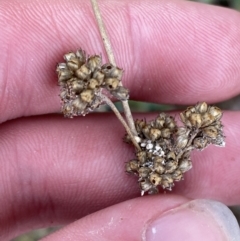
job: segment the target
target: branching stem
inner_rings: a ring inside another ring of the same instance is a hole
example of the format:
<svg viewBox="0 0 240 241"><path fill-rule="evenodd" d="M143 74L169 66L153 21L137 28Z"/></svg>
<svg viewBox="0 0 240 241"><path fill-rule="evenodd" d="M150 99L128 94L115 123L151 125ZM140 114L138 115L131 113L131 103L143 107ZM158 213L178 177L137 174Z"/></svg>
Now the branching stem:
<svg viewBox="0 0 240 241"><path fill-rule="evenodd" d="M91 0L92 6L98 25L99 29L104 45L109 61L112 65L116 66L116 64L110 41L108 37L106 29L103 21L101 15L100 10L98 5L97 0ZM137 136L137 132L135 126L131 111L127 100L123 100L122 103L124 112L127 122L132 134L132 136ZM118 84L121 85L122 85L122 83Z"/></svg>
<svg viewBox="0 0 240 241"><path fill-rule="evenodd" d="M103 21L101 15L97 0L91 0L92 5L94 12L98 25L99 29L104 45L109 61L112 65L116 66L116 64L114 56L112 50L111 44L107 34L105 26Z"/></svg>
<svg viewBox="0 0 240 241"><path fill-rule="evenodd" d="M102 93L99 93L99 95L104 102L110 107L117 117L124 127L127 133L131 139L131 140L136 148L140 151L141 149L132 133L129 127L118 110L113 103L107 96Z"/></svg>

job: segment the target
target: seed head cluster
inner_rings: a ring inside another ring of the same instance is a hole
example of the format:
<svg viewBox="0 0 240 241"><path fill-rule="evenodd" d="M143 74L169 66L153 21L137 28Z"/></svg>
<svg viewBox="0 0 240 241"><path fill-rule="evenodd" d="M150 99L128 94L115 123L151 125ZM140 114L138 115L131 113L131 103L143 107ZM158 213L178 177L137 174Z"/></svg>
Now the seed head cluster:
<svg viewBox="0 0 240 241"><path fill-rule="evenodd" d="M65 117L70 117L81 115L85 115L98 107L102 102L100 95L99 95L103 89L107 90L111 95L120 100L125 100L129 98L129 94L127 89L121 86L120 82L123 74L123 70L109 63L102 65L102 61L101 56L95 55L87 57L85 51L79 49L76 53L70 52L64 55L65 62L58 64L56 69L58 76L58 82L61 88L60 96L62 101L62 111Z"/></svg>
<svg viewBox="0 0 240 241"><path fill-rule="evenodd" d="M178 126L174 118L164 113L159 114L154 120L148 122L145 120L135 120L135 125L136 131L131 131L129 127L123 119L121 115L111 103L103 91L122 101L129 99L129 93L127 89L123 87L121 81L123 70L120 68L108 63L102 65L102 58L98 55L86 56L85 50L79 49L76 53L70 52L64 55L65 62L58 64L56 70L61 91L60 95L62 102L62 111L65 116L70 118L80 115L85 115L97 108L105 101L110 106L124 126L128 134L124 137L126 141L134 145L136 149L135 158L126 163L126 172L137 175L142 196L146 193L151 194L158 193L160 186L164 189L171 190L175 182L183 179L183 174L192 168L191 156L190 155L192 150L204 150L210 143L219 146L225 146L223 130L223 126L221 122L222 112L218 107L213 106L209 106L204 102L189 107L179 115L183 126Z"/></svg>
<svg viewBox="0 0 240 241"><path fill-rule="evenodd" d="M164 189L172 190L175 181L179 181L183 179L183 174L192 168L192 164L190 156L190 152L195 149L202 150L210 144L221 146L225 145L221 121L222 113L220 109L214 106L208 106L204 101L194 106L189 107L179 115L184 126L178 127L173 117L162 112L154 121L147 122L144 120L136 120L135 125L138 135L137 140L142 150L136 152L136 158L126 163L126 172L136 174L137 174L142 196L146 192L150 194L158 193L158 187L160 186ZM127 135L125 139L129 141L129 137Z"/></svg>

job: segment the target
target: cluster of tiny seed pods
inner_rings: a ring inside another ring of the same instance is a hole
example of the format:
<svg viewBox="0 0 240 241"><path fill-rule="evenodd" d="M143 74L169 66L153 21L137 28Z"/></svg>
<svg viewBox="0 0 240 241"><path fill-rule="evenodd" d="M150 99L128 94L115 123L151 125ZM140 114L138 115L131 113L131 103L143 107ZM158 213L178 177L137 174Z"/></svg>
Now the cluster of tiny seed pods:
<svg viewBox="0 0 240 241"><path fill-rule="evenodd" d="M95 55L87 57L85 51L80 49L75 53L71 52L64 55L65 63L59 63L56 69L58 76L58 82L61 88L60 96L62 101L62 112L67 117L71 117L80 115L84 115L97 108L103 102L99 94L103 89L107 90L110 94L119 100L125 100L129 98L129 94L127 89L119 84L122 78L123 70L118 67L114 66L109 63L102 65L102 61L101 56Z"/></svg>
<svg viewBox="0 0 240 241"><path fill-rule="evenodd" d="M194 129L198 132L193 142L194 147L201 150L205 148L207 145L212 144L219 146L225 146L223 131L223 126L220 120L222 116L222 111L218 107L214 106L209 106L204 102L196 105L197 106L188 107L185 111L180 114L181 119L185 126L184 130L182 129L185 133L190 130Z"/></svg>
<svg viewBox="0 0 240 241"><path fill-rule="evenodd" d="M126 163L126 172L137 175L142 195L146 192L153 194L158 192L158 185L165 189L171 190L175 181L179 181L183 179L183 174L192 168L192 164L190 156L190 152L195 149L199 150L203 150L207 145L212 144L219 146L225 146L224 138L221 121L222 113L220 109L214 106L208 106L205 102L189 107L185 111L180 114L181 119L184 126L178 127L173 117L166 114L162 113L154 120L148 123L144 120L136 120L135 123L136 129L138 133L138 141L142 151L136 151L136 158ZM129 141L128 135L125 139Z"/></svg>
<svg viewBox="0 0 240 241"><path fill-rule="evenodd" d="M158 192L159 185L164 189L172 190L175 182L183 179L183 174L192 168L192 164L190 154L193 149L202 150L210 144L221 146L225 145L223 130L223 126L221 122L222 112L220 109L214 106L208 106L206 102L202 102L188 108L180 114L180 118L184 126L177 126L174 117L168 115L164 113L159 114L153 121L147 122L144 120L136 120L135 125L138 136L134 136L134 140L138 142L139 147L136 151L136 158L126 163L126 172L137 175L142 195L145 193L153 194ZM87 57L85 51L80 49L75 53L71 52L64 55L65 63L59 63L56 70L58 75L58 80L61 90L60 96L62 101L62 112L67 117L71 117L81 115L85 115L103 103L102 91L105 90L119 100L126 100L130 97L127 89L121 85L121 81L123 70L109 63L102 65L102 61L101 56L95 55ZM133 144L129 135L125 135L125 140L130 143Z"/></svg>

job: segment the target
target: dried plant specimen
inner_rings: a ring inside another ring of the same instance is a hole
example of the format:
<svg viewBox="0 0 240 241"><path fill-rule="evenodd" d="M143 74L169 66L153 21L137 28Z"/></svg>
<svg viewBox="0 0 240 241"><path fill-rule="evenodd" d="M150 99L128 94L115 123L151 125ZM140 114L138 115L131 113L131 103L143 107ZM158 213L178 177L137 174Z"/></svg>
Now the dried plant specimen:
<svg viewBox="0 0 240 241"><path fill-rule="evenodd" d="M158 185L165 189L171 190L174 185L174 181L179 181L183 179L183 174L192 168L192 163L190 157L190 152L195 149L202 150L210 144L213 144L219 146L225 146L224 137L221 121L222 113L220 109L214 106L209 106L204 102L188 108L180 114L183 125L184 126L178 127L173 117L166 114L162 113L155 119L148 123L144 120L136 120L135 124L138 134L139 139L138 140L141 150L136 152L136 158L126 163L126 170L128 173L132 173L138 176L138 180L141 190L142 196L146 191L150 194L158 192ZM128 136L126 136L126 140L131 143Z"/></svg>
<svg viewBox="0 0 240 241"><path fill-rule="evenodd" d="M84 115L97 108L103 101L100 95L102 89L107 89L115 98L123 100L129 97L127 89L119 85L122 76L123 70L110 64L101 65L102 61L101 56L97 55L86 57L86 53L80 48L76 53L70 52L64 55L65 63L59 63L56 70L58 74L58 82L61 88L60 96L62 100L62 112L67 117L71 117L80 115Z"/></svg>
<svg viewBox="0 0 240 241"><path fill-rule="evenodd" d="M104 103L109 105L126 130L125 141L131 144L135 147L135 158L127 162L125 168L126 172L137 176L141 192L141 195L158 193L160 186L164 189L171 190L175 182L183 179L183 174L192 168L192 164L190 155L192 150L204 150L210 143L219 146L225 146L223 130L223 126L221 122L222 112L220 109L214 106L209 106L204 102L189 107L179 115L183 124L179 128L173 116L163 113L159 114L154 120L147 122L144 120L133 120L131 111L128 104L129 94L128 89L124 87L121 80L122 78L123 70L116 66L110 43L104 26L96 0L91 0L94 11L103 41L110 63L102 64L102 59L100 55L87 56L85 51L80 49L75 52L70 52L64 55L65 62L57 64L58 83L61 91L60 96L62 103L62 111L65 117L73 118L74 116L85 115L94 110ZM119 112L110 99L108 95L121 101L123 106L126 121Z"/></svg>
<svg viewBox="0 0 240 241"><path fill-rule="evenodd" d="M75 116L85 115L99 107L99 106L105 102L109 105L123 125L136 148L140 149L134 137L135 131L134 129L134 134L117 109L104 92L108 92L110 95L123 102L128 100L129 96L129 92L128 89L122 86L121 81L123 70L120 68L109 63L102 65L102 60L100 55L94 55L87 57L86 52L80 48L76 53L70 52L64 55L65 62L57 64L56 71L58 75L58 83L60 87L60 96L62 104L62 111L65 117L71 118Z"/></svg>
<svg viewBox="0 0 240 241"><path fill-rule="evenodd" d="M142 196L146 192L150 194L157 193L159 185L164 189L172 190L175 181L179 181L183 179L183 174L192 168L192 163L190 157L190 152L195 149L202 150L210 144L221 146L225 145L224 139L223 126L221 122L222 112L220 109L214 106L209 106L204 102L189 107L179 115L183 125L178 128L175 118L164 113L159 114L154 120L147 122L144 120L135 120L135 128L138 135L133 135L127 126L126 122L123 122L127 132L124 140L135 145L136 157L126 163L126 172L137 174ZM102 92L104 90L108 91L111 95L121 100L125 100L129 98L129 93L127 89L120 85L123 70L108 63L103 65L99 55L94 55L87 58L84 50L80 49L75 53L71 52L64 55L65 63L61 63L57 65L58 80L61 90L60 96L62 101L62 111L66 118L81 115L85 115L96 108L108 99ZM111 101L106 103L113 107ZM115 110L119 119L120 113Z"/></svg>

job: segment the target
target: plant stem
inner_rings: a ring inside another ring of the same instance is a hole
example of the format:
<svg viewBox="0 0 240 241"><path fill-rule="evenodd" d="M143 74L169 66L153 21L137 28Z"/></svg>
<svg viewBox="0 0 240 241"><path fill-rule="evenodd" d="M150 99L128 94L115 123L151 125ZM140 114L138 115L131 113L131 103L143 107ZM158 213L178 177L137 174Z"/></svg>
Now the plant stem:
<svg viewBox="0 0 240 241"><path fill-rule="evenodd" d="M112 50L111 44L107 34L105 26L101 16L100 10L98 5L97 0L91 0L92 5L94 12L98 25L99 29L104 45L109 61L112 65L116 66L116 64Z"/></svg>
<svg viewBox="0 0 240 241"><path fill-rule="evenodd" d="M118 110L113 103L107 96L102 93L100 93L98 94L105 103L110 107L117 117L122 124L124 126L127 133L131 139L131 140L136 148L137 148L137 150L141 151L141 149L132 133L129 127Z"/></svg>
<svg viewBox="0 0 240 241"><path fill-rule="evenodd" d="M97 1L98 0L91 0L92 5L94 12L98 25L99 29L104 45L109 61L112 65L116 66L116 64L112 49L110 41L108 37L104 23L101 16L99 7ZM128 102L128 100L123 100L122 103L124 111L125 116L128 124L133 136L137 136L137 133L132 115ZM122 86L122 83L118 84Z"/></svg>

